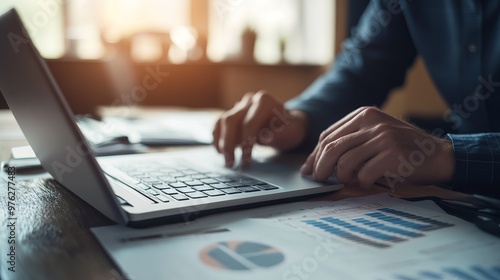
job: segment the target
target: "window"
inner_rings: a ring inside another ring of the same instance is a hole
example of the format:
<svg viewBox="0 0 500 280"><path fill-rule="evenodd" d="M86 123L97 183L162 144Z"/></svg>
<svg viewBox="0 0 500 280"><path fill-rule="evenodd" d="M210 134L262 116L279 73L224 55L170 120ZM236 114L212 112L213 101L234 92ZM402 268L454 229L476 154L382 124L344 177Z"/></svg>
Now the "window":
<svg viewBox="0 0 500 280"><path fill-rule="evenodd" d="M333 0L211 0L210 19L210 32L208 54L213 61L220 61L226 59L244 60L253 59L261 63L278 63L284 61L290 63L317 64L326 64L330 62L333 54L334 4Z"/></svg>
<svg viewBox="0 0 500 280"><path fill-rule="evenodd" d="M19 13L28 32L34 43L42 55L47 58L55 58L63 56L65 49L63 19L63 9L62 0L2 0L0 3L0 13L4 13L10 8L15 7Z"/></svg>
<svg viewBox="0 0 500 280"><path fill-rule="evenodd" d="M137 60L155 60L160 59L163 37L169 37L169 32L179 26L189 26L189 14L190 0L109 0L105 1L99 0L68 0L68 36L70 43L72 55L82 58L99 58L105 55L106 46L123 41L130 40L132 44L131 54Z"/></svg>
<svg viewBox="0 0 500 280"><path fill-rule="evenodd" d="M227 61L273 64L281 63L298 64L315 64L324 65L331 62L333 54L334 18L335 0L104 0L3 0L0 5L0 13L12 6L17 7L35 43L44 57L53 58L64 56L85 59L99 59L105 57L111 49L125 50L134 61L162 61L172 63L181 63L201 60L206 51L206 61L216 62Z"/></svg>

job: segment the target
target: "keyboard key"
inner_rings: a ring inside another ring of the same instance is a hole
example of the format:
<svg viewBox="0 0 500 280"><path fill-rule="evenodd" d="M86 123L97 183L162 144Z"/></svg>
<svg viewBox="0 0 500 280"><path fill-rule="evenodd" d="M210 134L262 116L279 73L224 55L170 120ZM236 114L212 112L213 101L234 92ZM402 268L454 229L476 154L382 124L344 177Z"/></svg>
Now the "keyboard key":
<svg viewBox="0 0 500 280"><path fill-rule="evenodd" d="M257 187L263 190L269 190L280 189L276 186L270 185L269 184L265 184L263 185L258 185Z"/></svg>
<svg viewBox="0 0 500 280"><path fill-rule="evenodd" d="M187 182L195 180L195 179L192 178L188 176L184 176L182 177L176 177L177 180L183 182Z"/></svg>
<svg viewBox="0 0 500 280"><path fill-rule="evenodd" d="M196 192L192 193L187 193L186 195L190 197L190 198L194 198L194 199L207 197L207 195L201 192Z"/></svg>
<svg viewBox="0 0 500 280"><path fill-rule="evenodd" d="M189 193L197 191L189 187L184 187L182 188L178 188L176 189L178 192L185 193Z"/></svg>
<svg viewBox="0 0 500 280"><path fill-rule="evenodd" d="M199 186L204 185L204 183L200 181L196 180L192 181L188 181L184 182L186 185L191 186Z"/></svg>
<svg viewBox="0 0 500 280"><path fill-rule="evenodd" d="M150 194L155 196L159 195L159 192L153 189L149 189L146 191Z"/></svg>
<svg viewBox="0 0 500 280"><path fill-rule="evenodd" d="M211 178L206 178L208 179L201 179L200 181L206 184L216 184L220 182L216 180Z"/></svg>
<svg viewBox="0 0 500 280"><path fill-rule="evenodd" d="M138 185L134 185L139 189L146 190L150 189L150 187L144 184L136 184Z"/></svg>
<svg viewBox="0 0 500 280"><path fill-rule="evenodd" d="M229 182L225 184L228 185L230 187L244 187L249 185L243 183L237 182Z"/></svg>
<svg viewBox="0 0 500 280"><path fill-rule="evenodd" d="M189 198L183 194L175 194L177 195L172 195L171 197L179 201L188 200Z"/></svg>
<svg viewBox="0 0 500 280"><path fill-rule="evenodd" d="M157 198L161 201L164 202L168 202L170 201L168 197L164 195L160 194L157 196L155 197Z"/></svg>
<svg viewBox="0 0 500 280"><path fill-rule="evenodd" d="M176 182L178 183L171 183L169 184L171 187L178 188L186 187L187 185L181 182Z"/></svg>
<svg viewBox="0 0 500 280"><path fill-rule="evenodd" d="M225 195L225 193L219 190L211 190L207 191L204 191L204 193L210 196L218 196Z"/></svg>
<svg viewBox="0 0 500 280"><path fill-rule="evenodd" d="M170 176L161 176L157 178L159 179L159 180L164 182L171 183L179 181L175 178Z"/></svg>
<svg viewBox="0 0 500 280"><path fill-rule="evenodd" d="M154 183L152 184L153 188L161 190L164 189L169 188L171 187L167 185L162 183Z"/></svg>
<svg viewBox="0 0 500 280"><path fill-rule="evenodd" d="M247 184L248 185L262 185L267 184L267 183L260 181L252 179L248 180L244 180L240 182Z"/></svg>
<svg viewBox="0 0 500 280"><path fill-rule="evenodd" d="M260 190L254 187L248 186L244 186L246 187L242 187L236 188L243 192L251 192L260 191Z"/></svg>
<svg viewBox="0 0 500 280"><path fill-rule="evenodd" d="M192 188L198 191L202 191L213 190L213 188L211 186L207 185L203 185L201 186L193 186Z"/></svg>
<svg viewBox="0 0 500 280"><path fill-rule="evenodd" d="M147 177L149 178L144 178L140 181L147 183L155 183L160 182L158 178L152 177Z"/></svg>
<svg viewBox="0 0 500 280"><path fill-rule="evenodd" d="M235 188L228 188L220 190L224 192L227 194L232 194L241 193L241 191Z"/></svg>
<svg viewBox="0 0 500 280"><path fill-rule="evenodd" d="M226 184L220 183L218 184L211 184L210 186L216 189L222 189L229 188L231 187Z"/></svg>
<svg viewBox="0 0 500 280"><path fill-rule="evenodd" d="M178 177L185 177L185 174L179 172L175 172L173 173L169 173L169 176L177 178Z"/></svg>
<svg viewBox="0 0 500 280"><path fill-rule="evenodd" d="M169 188L167 189L163 189L162 192L168 195L174 195L180 193L176 190L178 189Z"/></svg>
<svg viewBox="0 0 500 280"><path fill-rule="evenodd" d="M213 178L219 181L220 182L225 183L230 182L234 182L235 180L234 178L230 177L216 177L218 178Z"/></svg>

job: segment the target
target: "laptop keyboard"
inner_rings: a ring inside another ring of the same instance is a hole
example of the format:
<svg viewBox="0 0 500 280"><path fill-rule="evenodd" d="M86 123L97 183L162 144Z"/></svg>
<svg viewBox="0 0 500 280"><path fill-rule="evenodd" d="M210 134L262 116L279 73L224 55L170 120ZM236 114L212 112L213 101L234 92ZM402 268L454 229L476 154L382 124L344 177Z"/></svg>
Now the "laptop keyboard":
<svg viewBox="0 0 500 280"><path fill-rule="evenodd" d="M194 199L250 193L279 189L279 187L255 179L240 175L196 170L186 166L174 166L158 162L139 163L136 162L110 166L101 165L104 172L110 176L132 188L156 203L167 203L171 201L182 201ZM118 196L119 202L123 205L128 204L125 200Z"/></svg>

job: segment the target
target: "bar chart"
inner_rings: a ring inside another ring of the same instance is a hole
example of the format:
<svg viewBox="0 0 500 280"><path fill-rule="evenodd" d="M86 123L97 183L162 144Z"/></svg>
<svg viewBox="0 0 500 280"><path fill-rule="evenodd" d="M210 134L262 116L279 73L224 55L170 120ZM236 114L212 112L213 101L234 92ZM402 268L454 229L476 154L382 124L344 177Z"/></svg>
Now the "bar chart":
<svg viewBox="0 0 500 280"><path fill-rule="evenodd" d="M301 220L304 224L308 225L341 239L361 244L380 249L389 248L398 243L425 236L426 232L438 230L453 226L453 224L437 220L433 218L421 216L404 211L392 208L379 208L374 211L367 211L348 218L344 217L341 218L332 216L322 217L318 217L313 219Z"/></svg>
<svg viewBox="0 0 500 280"><path fill-rule="evenodd" d="M428 270L421 270L414 274L398 274L394 275L393 279L398 280L410 280L433 279L443 279L466 280L491 280L500 279L500 265L492 266L486 266L472 265L474 266L462 267L445 267L438 271Z"/></svg>

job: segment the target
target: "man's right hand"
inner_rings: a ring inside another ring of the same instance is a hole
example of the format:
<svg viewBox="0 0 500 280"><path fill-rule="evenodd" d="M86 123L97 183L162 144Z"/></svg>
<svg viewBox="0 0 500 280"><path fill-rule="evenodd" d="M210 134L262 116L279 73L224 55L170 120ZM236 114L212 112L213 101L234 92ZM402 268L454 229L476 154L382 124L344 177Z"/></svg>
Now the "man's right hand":
<svg viewBox="0 0 500 280"><path fill-rule="evenodd" d="M242 163L245 165L251 162L252 147L256 144L268 145L281 151L291 149L298 146L303 140L306 134L307 118L306 114L302 111L295 110L289 111L285 109L283 105L268 94L263 91L255 93L248 93L232 108L221 116L217 122L213 132L213 143L218 152L224 155L227 167L232 167L234 163L234 152L237 146L242 148Z"/></svg>

